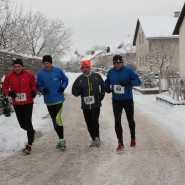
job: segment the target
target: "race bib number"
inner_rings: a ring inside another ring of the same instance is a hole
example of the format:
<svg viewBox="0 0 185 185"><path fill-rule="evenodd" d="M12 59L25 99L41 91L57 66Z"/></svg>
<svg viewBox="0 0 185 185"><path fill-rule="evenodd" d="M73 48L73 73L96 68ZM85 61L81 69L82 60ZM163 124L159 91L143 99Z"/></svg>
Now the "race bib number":
<svg viewBox="0 0 185 185"><path fill-rule="evenodd" d="M26 101L27 100L26 95L26 93L18 93L15 95L17 95L15 99L18 103L19 102Z"/></svg>
<svg viewBox="0 0 185 185"><path fill-rule="evenodd" d="M85 104L91 105L89 104L94 104L95 102L94 96L88 96L84 97L84 100Z"/></svg>
<svg viewBox="0 0 185 185"><path fill-rule="evenodd" d="M124 87L120 85L114 85L114 93L120 94L124 94Z"/></svg>

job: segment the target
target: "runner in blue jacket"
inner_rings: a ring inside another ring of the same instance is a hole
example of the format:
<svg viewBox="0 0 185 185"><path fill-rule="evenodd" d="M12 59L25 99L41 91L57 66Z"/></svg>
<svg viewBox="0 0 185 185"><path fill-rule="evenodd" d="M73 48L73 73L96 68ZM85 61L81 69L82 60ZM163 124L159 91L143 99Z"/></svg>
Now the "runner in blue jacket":
<svg viewBox="0 0 185 185"><path fill-rule="evenodd" d="M63 131L63 123L61 119L62 105L63 107L64 97L64 91L66 88L68 84L68 79L64 72L60 68L52 66L52 57L49 55L45 55L42 60L44 67L38 72L37 79L37 85L39 92L43 94L44 98L44 102L46 105L53 122L54 128L59 138L59 143L57 144L57 148L60 148L65 151L66 147Z"/></svg>
<svg viewBox="0 0 185 185"><path fill-rule="evenodd" d="M112 100L113 110L115 121L115 129L118 140L118 146L117 150L118 152L123 150L124 149L123 138L123 132L121 122L121 118L123 107L125 111L129 125L131 136L131 141L130 146L132 147L136 146L135 130L134 111L134 106L132 88L134 86L139 86L141 85L141 81L136 73L131 69L123 65L123 61L122 56L118 55L113 56L113 63L114 67L108 71L107 75L107 79L105 81L105 90L108 94L112 92Z"/></svg>

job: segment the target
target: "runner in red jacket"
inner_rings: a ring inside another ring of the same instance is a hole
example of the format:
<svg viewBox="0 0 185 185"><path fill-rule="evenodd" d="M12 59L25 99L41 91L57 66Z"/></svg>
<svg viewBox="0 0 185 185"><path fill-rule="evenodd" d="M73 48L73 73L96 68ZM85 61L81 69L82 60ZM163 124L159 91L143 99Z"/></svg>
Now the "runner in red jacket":
<svg viewBox="0 0 185 185"><path fill-rule="evenodd" d="M27 131L28 143L24 149L23 148L23 152L30 154L31 152L31 147L34 140L35 130L33 129L32 120L33 100L34 97L35 99L37 89L34 75L29 71L25 70L24 69L23 63L21 59L17 59L13 61L13 71L6 75L5 79L2 86L2 90L5 95L11 97L16 115L21 128Z"/></svg>

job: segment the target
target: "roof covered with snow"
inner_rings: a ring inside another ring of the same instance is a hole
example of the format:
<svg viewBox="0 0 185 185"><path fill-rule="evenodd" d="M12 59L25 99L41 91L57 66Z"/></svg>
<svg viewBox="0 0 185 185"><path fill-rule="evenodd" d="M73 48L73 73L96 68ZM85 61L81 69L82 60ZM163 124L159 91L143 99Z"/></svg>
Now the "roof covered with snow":
<svg viewBox="0 0 185 185"><path fill-rule="evenodd" d="M60 61L64 62L77 61L79 60L79 56L77 54L70 52L69 52L65 54L60 58Z"/></svg>
<svg viewBox="0 0 185 185"><path fill-rule="evenodd" d="M134 47L132 41L133 41L133 37L134 36L131 35L127 36L120 41L110 45L111 46L107 46L110 48L110 52L107 54L122 54L131 53L135 53L136 48Z"/></svg>
<svg viewBox="0 0 185 185"><path fill-rule="evenodd" d="M179 30L183 21L185 17L185 2L184 5L182 9L178 20L174 30L173 33L174 34L179 34Z"/></svg>
<svg viewBox="0 0 185 185"><path fill-rule="evenodd" d="M91 60L100 54L104 52L104 50L98 50L93 53L95 54L90 55L92 54L84 56L81 60Z"/></svg>
<svg viewBox="0 0 185 185"><path fill-rule="evenodd" d="M140 17L137 22L134 38L134 40L133 42L135 46L136 42L136 41L139 28L141 25L141 27L146 38L146 39L153 38L169 38L174 37L176 36L172 35L177 21L178 19L178 17L160 16L150 16L148 17Z"/></svg>

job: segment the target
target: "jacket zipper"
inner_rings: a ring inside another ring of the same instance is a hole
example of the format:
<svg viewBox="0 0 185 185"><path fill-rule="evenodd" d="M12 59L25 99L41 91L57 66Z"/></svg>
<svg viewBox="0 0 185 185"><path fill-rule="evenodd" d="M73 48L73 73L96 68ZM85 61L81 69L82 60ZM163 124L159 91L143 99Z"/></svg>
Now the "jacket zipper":
<svg viewBox="0 0 185 185"><path fill-rule="evenodd" d="M20 76L19 74L18 78L19 76L19 94L21 91L21 85L20 82L21 84L20 80L21 82ZM22 104L22 101L19 102Z"/></svg>
<svg viewBox="0 0 185 185"><path fill-rule="evenodd" d="M50 81L52 79L50 71L47 73L49 73Z"/></svg>
<svg viewBox="0 0 185 185"><path fill-rule="evenodd" d="M89 79L89 77L87 77L88 85L88 94L90 97L91 85ZM90 105L90 110L91 108L91 103Z"/></svg>

